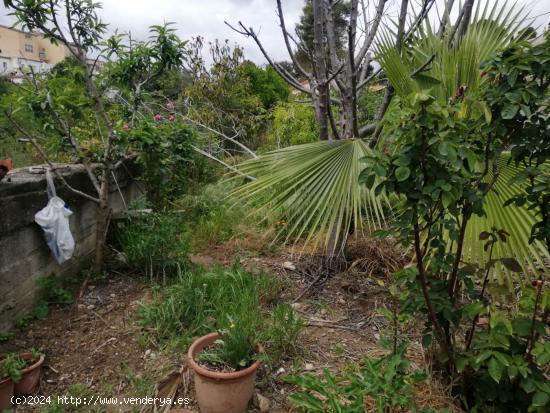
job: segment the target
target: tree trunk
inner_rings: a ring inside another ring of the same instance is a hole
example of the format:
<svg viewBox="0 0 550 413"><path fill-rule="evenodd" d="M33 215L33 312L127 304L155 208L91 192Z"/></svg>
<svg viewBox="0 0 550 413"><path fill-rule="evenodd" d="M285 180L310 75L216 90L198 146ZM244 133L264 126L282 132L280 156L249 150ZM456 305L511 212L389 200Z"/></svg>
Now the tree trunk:
<svg viewBox="0 0 550 413"><path fill-rule="evenodd" d="M109 177L107 173L104 173L103 180L101 187L100 199L97 207L96 218L96 233L94 257L93 267L92 268L93 274L99 274L103 270L104 258L104 251L108 229L110 212L109 205Z"/></svg>
<svg viewBox="0 0 550 413"><path fill-rule="evenodd" d="M325 58L325 53L323 29L323 0L313 0L314 32L313 47L314 45L314 62L313 66L315 70L316 79L311 87L315 89L312 95L317 95L318 110L316 110L317 119L319 123L320 140L329 140L328 119L328 108L329 100L327 76L327 70Z"/></svg>

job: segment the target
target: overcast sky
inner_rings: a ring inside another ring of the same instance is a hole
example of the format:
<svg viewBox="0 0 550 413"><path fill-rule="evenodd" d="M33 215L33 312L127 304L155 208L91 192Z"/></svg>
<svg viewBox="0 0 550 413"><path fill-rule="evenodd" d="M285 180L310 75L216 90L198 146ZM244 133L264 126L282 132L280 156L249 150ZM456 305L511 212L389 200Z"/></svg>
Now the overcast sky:
<svg viewBox="0 0 550 413"><path fill-rule="evenodd" d="M289 60L281 37L276 12L276 0L103 0L102 18L110 24L110 29L117 28L121 31L131 31L134 38L146 38L148 26L166 21L174 22L182 39L188 39L199 34L209 40L218 39L228 39L244 47L246 57L258 63L266 63L252 40L235 33L224 24L224 19L235 24L240 20L247 26L252 26L260 33L260 37L265 47L276 60ZM530 5L533 16L538 16L535 25L546 25L550 20L550 0L517 0L519 4ZM298 21L305 0L283 0L283 4L287 28L293 28ZM7 15L6 9L0 5L0 23L11 25L13 21ZM442 5L444 0L435 0ZM483 2L496 0L476 0ZM397 0L390 0L394 4Z"/></svg>

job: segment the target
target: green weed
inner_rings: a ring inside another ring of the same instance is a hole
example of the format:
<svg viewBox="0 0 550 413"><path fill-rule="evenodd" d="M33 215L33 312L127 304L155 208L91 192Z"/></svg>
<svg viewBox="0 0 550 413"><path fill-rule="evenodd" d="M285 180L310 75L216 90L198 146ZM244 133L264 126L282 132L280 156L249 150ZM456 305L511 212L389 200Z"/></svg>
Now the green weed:
<svg viewBox="0 0 550 413"><path fill-rule="evenodd" d="M118 224L116 235L116 239L122 251L122 255L126 263L133 269L151 278L162 277L163 281L167 277L176 275L180 267L187 265L190 246L187 228L180 214L169 211L165 212L153 212L139 216L129 218L125 221ZM138 208L146 205L137 205Z"/></svg>
<svg viewBox="0 0 550 413"><path fill-rule="evenodd" d="M210 359L224 360L229 364L239 366L249 361L253 354L254 345L259 342L265 344L268 357L273 361L278 361L297 349L296 340L304 324L295 314L290 306L277 306L270 311L274 299L279 291L280 282L264 273L256 274L245 271L238 262L228 268L218 267L208 271L201 269L189 270L181 273L175 283L161 291L153 289L153 303L139 307L139 319L143 326L148 328L159 344L179 349L187 347L194 337L217 331L222 332L222 339L218 344L215 355L211 354Z"/></svg>

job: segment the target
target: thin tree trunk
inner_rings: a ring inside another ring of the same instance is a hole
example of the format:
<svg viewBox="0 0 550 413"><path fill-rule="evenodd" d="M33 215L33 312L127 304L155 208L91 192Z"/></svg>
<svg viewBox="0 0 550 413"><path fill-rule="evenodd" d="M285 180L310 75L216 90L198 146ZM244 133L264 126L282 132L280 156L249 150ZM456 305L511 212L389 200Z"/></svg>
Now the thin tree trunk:
<svg viewBox="0 0 550 413"><path fill-rule="evenodd" d="M323 0L313 0L314 32L313 47L314 45L314 65L317 80L311 86L317 90L313 94L318 95L318 109L316 114L319 124L320 140L329 140L328 117L328 105L329 101L327 77L327 70L325 58L325 50L323 38Z"/></svg>

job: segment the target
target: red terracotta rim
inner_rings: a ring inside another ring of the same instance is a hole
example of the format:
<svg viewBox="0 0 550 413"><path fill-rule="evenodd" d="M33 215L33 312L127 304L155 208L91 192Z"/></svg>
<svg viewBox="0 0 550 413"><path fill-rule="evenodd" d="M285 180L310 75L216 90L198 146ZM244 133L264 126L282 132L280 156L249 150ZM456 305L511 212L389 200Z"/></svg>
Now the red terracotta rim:
<svg viewBox="0 0 550 413"><path fill-rule="evenodd" d="M10 382L10 380L13 384L13 382L10 377L4 377L6 378L1 378L0 381L0 385L4 384L6 382Z"/></svg>
<svg viewBox="0 0 550 413"><path fill-rule="evenodd" d="M188 364L196 373L209 378L219 380L231 380L241 378L252 374L259 368L262 363L260 360L255 361L254 363L245 369L234 372L218 372L209 370L200 366L195 360L195 355L221 337L219 333L210 333L194 341L188 350L187 357ZM264 352L263 346L259 345L257 347L257 353L259 354Z"/></svg>
<svg viewBox="0 0 550 413"><path fill-rule="evenodd" d="M33 370L38 367L44 362L45 357L42 353L39 358L38 361L22 370L22 374L28 373L28 372ZM20 354L20 357L27 360L32 358L32 353L24 353Z"/></svg>

